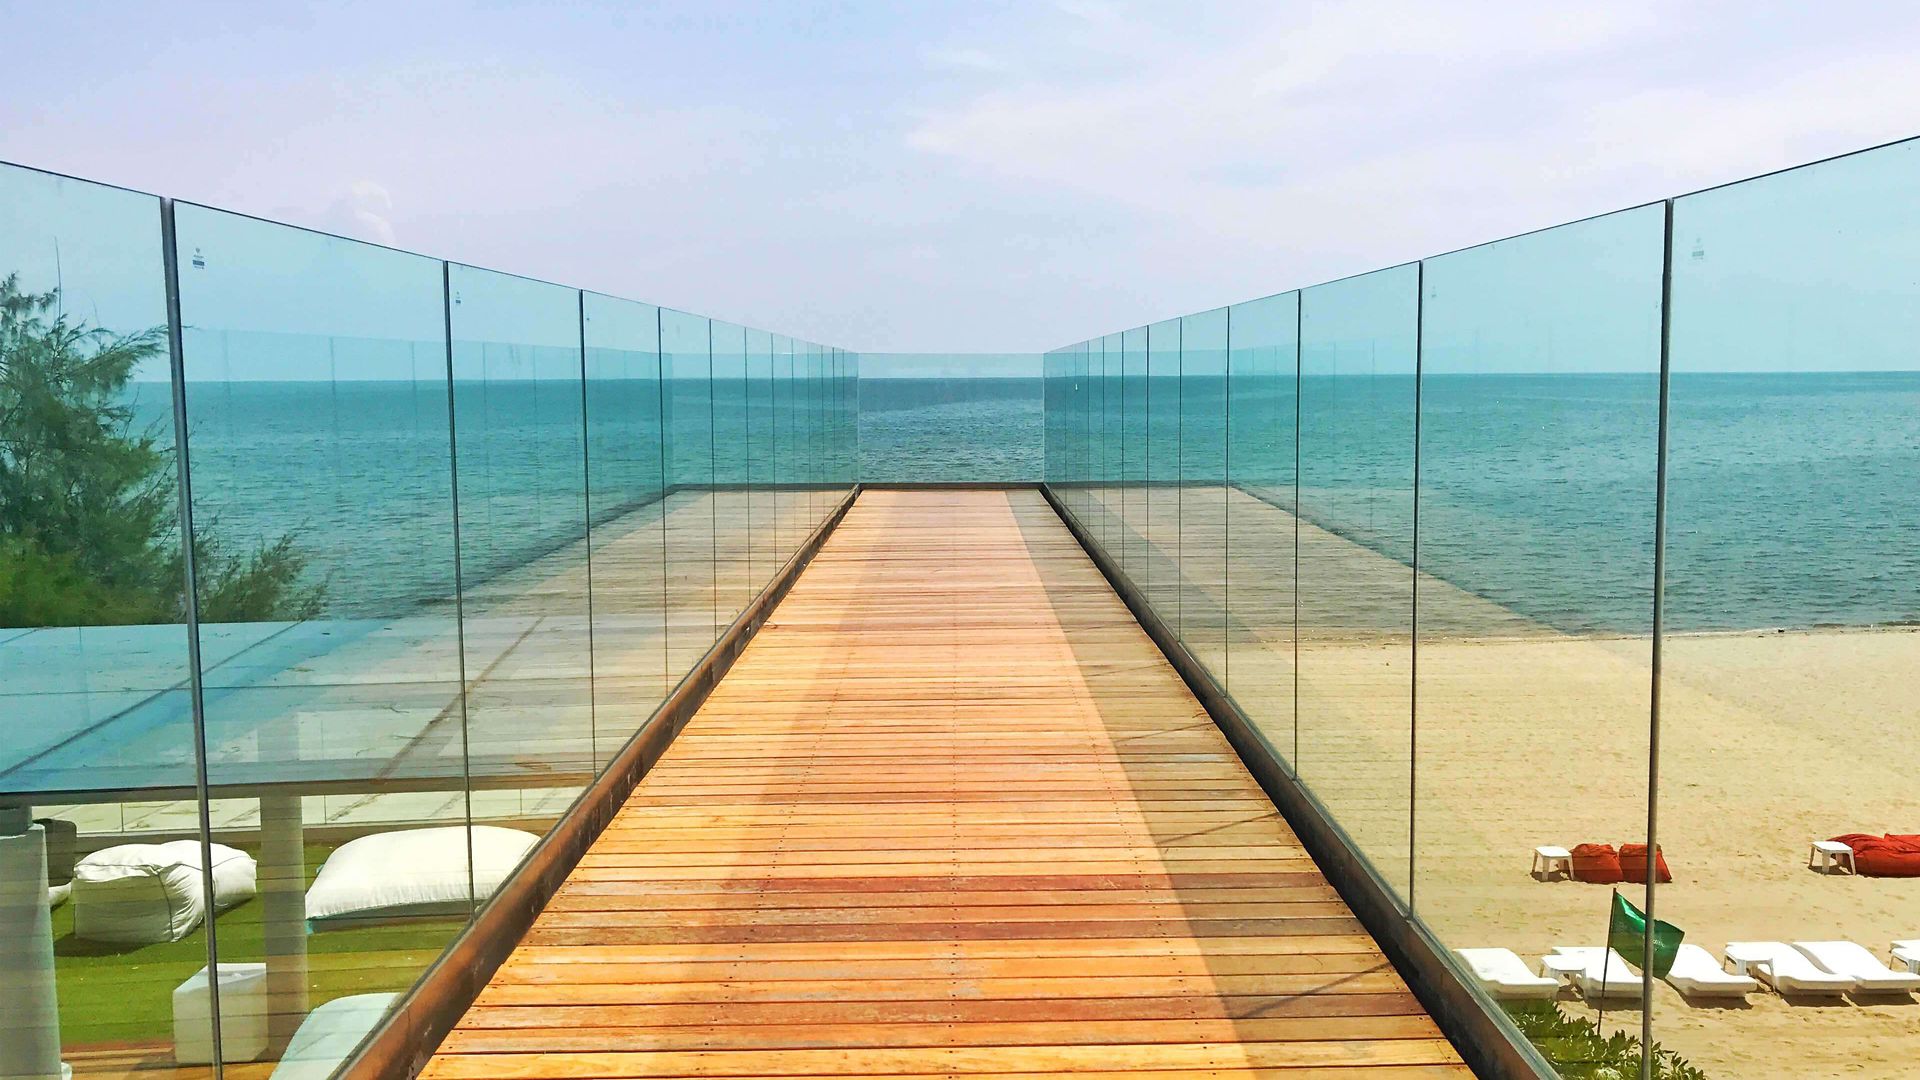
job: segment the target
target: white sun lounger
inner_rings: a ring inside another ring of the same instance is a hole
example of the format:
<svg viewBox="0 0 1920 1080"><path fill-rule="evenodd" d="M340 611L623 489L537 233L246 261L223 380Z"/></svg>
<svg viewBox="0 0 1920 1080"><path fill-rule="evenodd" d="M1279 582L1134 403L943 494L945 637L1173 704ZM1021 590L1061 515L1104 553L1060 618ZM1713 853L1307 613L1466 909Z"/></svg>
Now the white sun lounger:
<svg viewBox="0 0 1920 1080"><path fill-rule="evenodd" d="M1686 995L1705 997L1743 997L1760 986L1756 980L1746 975L1728 973L1709 951L1698 945L1683 943L1679 947L1666 981Z"/></svg>
<svg viewBox="0 0 1920 1080"><path fill-rule="evenodd" d="M1559 980L1535 975L1517 954L1506 948L1474 948L1453 950L1468 966L1477 981L1490 995L1498 999L1553 999L1562 985Z"/></svg>
<svg viewBox="0 0 1920 1080"><path fill-rule="evenodd" d="M1601 999L1642 998L1644 985L1640 974L1616 951L1606 947L1562 947L1555 947L1553 954L1542 958L1542 974L1552 974L1568 980L1589 1000Z"/></svg>
<svg viewBox="0 0 1920 1080"><path fill-rule="evenodd" d="M1825 969L1839 975L1852 977L1858 981L1858 992L1877 993L1909 993L1920 988L1920 974L1892 970L1885 966L1864 947L1849 941L1821 941L1805 942L1795 941L1794 947Z"/></svg>
<svg viewBox="0 0 1920 1080"><path fill-rule="evenodd" d="M1729 942L1724 954L1737 973L1752 975L1782 993L1839 995L1852 991L1858 986L1858 979L1822 970L1803 954L1782 942Z"/></svg>
<svg viewBox="0 0 1920 1080"><path fill-rule="evenodd" d="M1893 941L1891 955L1895 966L1902 967L1911 973L1920 974L1920 939Z"/></svg>

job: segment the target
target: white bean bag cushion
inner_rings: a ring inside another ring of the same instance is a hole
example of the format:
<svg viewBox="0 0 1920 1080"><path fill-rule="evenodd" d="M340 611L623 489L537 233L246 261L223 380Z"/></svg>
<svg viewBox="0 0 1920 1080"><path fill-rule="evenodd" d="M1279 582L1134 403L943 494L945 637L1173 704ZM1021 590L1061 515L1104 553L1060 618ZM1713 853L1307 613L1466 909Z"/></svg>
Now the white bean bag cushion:
<svg viewBox="0 0 1920 1080"><path fill-rule="evenodd" d="M306 918L318 928L325 924L420 915L465 914L470 905L466 829L457 826L400 831L362 836L340 846L326 859L306 897ZM490 898L540 837L522 830L476 825L471 829L473 858L472 885L475 900Z"/></svg>
<svg viewBox="0 0 1920 1080"><path fill-rule="evenodd" d="M296 1030L269 1080L328 1080L347 1057L380 1021L399 994L393 993L374 993L337 998L314 1008Z"/></svg>
<svg viewBox="0 0 1920 1080"><path fill-rule="evenodd" d="M192 931L206 916L207 906L201 866L201 844L193 839L157 844L132 844L106 848L88 855L77 862L71 887L75 937L116 944L138 945L178 941ZM256 872L254 859L234 848L211 844L216 910L234 905L254 895Z"/></svg>
<svg viewBox="0 0 1920 1080"><path fill-rule="evenodd" d="M224 911L257 895L257 861L243 851L220 844L209 844L213 860L212 875L215 912ZM179 841L174 843L185 847L184 855L191 860L193 866L198 870L200 850L198 843L193 841Z"/></svg>

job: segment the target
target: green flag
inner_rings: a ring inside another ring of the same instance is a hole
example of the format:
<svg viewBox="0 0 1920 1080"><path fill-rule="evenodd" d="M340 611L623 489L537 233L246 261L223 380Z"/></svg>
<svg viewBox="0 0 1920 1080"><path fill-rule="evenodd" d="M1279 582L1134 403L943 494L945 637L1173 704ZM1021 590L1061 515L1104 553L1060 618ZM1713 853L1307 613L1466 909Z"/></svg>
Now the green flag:
<svg viewBox="0 0 1920 1080"><path fill-rule="evenodd" d="M1636 966L1644 963L1648 922L1644 913L1616 891L1614 895L1607 944ZM1671 969L1685 934L1677 927L1664 921L1654 920L1652 932L1653 940L1652 973L1655 978L1664 978Z"/></svg>

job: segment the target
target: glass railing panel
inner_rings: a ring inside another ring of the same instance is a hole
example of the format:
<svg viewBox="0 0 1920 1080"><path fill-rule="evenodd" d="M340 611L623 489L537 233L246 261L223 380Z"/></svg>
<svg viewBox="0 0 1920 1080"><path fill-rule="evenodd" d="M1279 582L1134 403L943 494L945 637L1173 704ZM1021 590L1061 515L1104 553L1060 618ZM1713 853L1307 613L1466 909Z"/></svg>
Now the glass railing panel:
<svg viewBox="0 0 1920 1080"><path fill-rule="evenodd" d="M1227 360L1229 340L1229 309L1221 308L1183 318L1180 341L1178 530L1180 557L1179 636L1187 649L1223 683L1229 674L1226 641L1227 577Z"/></svg>
<svg viewBox="0 0 1920 1080"><path fill-rule="evenodd" d="M505 821L541 834L561 815L594 773L601 744L618 745L633 728L624 723L601 735L594 710L590 619L581 297L576 290L458 264L448 265L464 657L472 811L476 822Z"/></svg>
<svg viewBox="0 0 1920 1080"><path fill-rule="evenodd" d="M1041 404L1044 410L1044 434L1043 475L1047 482L1056 488L1066 479L1066 451L1060 442L1060 432L1065 429L1068 410L1060 398L1060 364L1066 355L1066 350L1053 350L1041 358Z"/></svg>
<svg viewBox="0 0 1920 1080"><path fill-rule="evenodd" d="M811 430L808 442L808 474L812 479L812 489L808 495L808 525L819 526L828 514L828 485L833 475L833 403L829 395L828 346L809 346L806 361L806 391L808 395L808 421Z"/></svg>
<svg viewBox="0 0 1920 1080"><path fill-rule="evenodd" d="M1664 210L1656 204L1444 255L1424 262L1419 477L1414 910L1447 946L1509 948L1533 964L1557 946L1603 944L1612 895L1605 887L1563 882L1565 866L1539 880L1523 871L1534 848L1645 841ZM1606 1028L1640 1034L1639 1010L1609 1009ZM1568 1000L1561 1009L1587 1020L1599 1016L1586 1002ZM1620 888L1644 906L1644 884L1624 883ZM1524 783L1490 783L1493 776L1525 777Z"/></svg>
<svg viewBox="0 0 1920 1080"><path fill-rule="evenodd" d="M1148 427L1147 328L1141 327L1122 332L1122 414L1121 537L1117 552L1123 574L1138 591L1144 592L1149 582L1147 513L1148 509Z"/></svg>
<svg viewBox="0 0 1920 1080"><path fill-rule="evenodd" d="M1298 532L1294 509L1297 422L1298 293L1288 293L1232 307L1226 414L1228 431L1226 500L1226 687L1282 758L1295 758L1295 551Z"/></svg>
<svg viewBox="0 0 1920 1080"><path fill-rule="evenodd" d="M1063 410L1061 442L1062 446L1062 482L1059 495L1068 515L1076 520L1080 517L1084 459L1085 431L1082 413L1082 391L1086 350L1086 343L1082 342L1067 349L1062 362L1062 394Z"/></svg>
<svg viewBox="0 0 1920 1080"><path fill-rule="evenodd" d="M804 492L804 533L810 533L820 519L823 498L821 493L825 472L824 464L823 405L821 382L821 346L808 342L796 342L796 378L797 382L800 442L799 472Z"/></svg>
<svg viewBox="0 0 1920 1080"><path fill-rule="evenodd" d="M1102 438L1103 432L1098 420L1103 408L1104 338L1094 338L1087 343L1081 373L1081 401L1077 430L1083 432L1084 445L1079 493L1079 514L1090 531L1096 524L1094 493L1103 460Z"/></svg>
<svg viewBox="0 0 1920 1080"><path fill-rule="evenodd" d="M1123 523L1121 493L1124 453L1122 418L1124 388L1122 334L1111 334L1103 337L1099 343L1102 356L1101 411L1096 423L1100 432L1101 455L1096 483L1089 497L1099 543L1116 560L1120 554Z"/></svg>
<svg viewBox="0 0 1920 1080"><path fill-rule="evenodd" d="M860 354L850 351L845 354L842 401L843 415L843 485L850 492L862 479L859 474L859 384L861 360Z"/></svg>
<svg viewBox="0 0 1920 1080"><path fill-rule="evenodd" d="M592 653L595 763L603 768L666 696L671 684L666 655L666 585L664 481L658 308L586 292L582 298L591 549Z"/></svg>
<svg viewBox="0 0 1920 1080"><path fill-rule="evenodd" d="M1418 267L1405 265L1304 290L1302 302L1300 472L1298 770L1385 879L1404 899L1409 885L1413 500Z"/></svg>
<svg viewBox="0 0 1920 1080"><path fill-rule="evenodd" d="M1909 877L1920 856L1887 835L1920 833L1911 758L1920 724L1920 328L1920 200L1920 142L1910 141L1681 198L1674 203L1667 547L1657 827L1675 882L1657 891L1657 913L1717 956L1727 941L1850 941L1895 967L1890 942L1920 938L1920 891ZM1688 1010L1663 991L1654 1036L1711 1075L1738 1075L1754 1061L1822 1062L1822 1047L1848 1047L1848 1075L1888 1077L1910 1073L1920 1034L1904 995L1856 994L1845 1008L1784 1007L1763 999L1754 1010ZM1845 837L1858 877L1824 874L1812 843Z"/></svg>
<svg viewBox="0 0 1920 1080"><path fill-rule="evenodd" d="M250 870L255 898L235 906L216 926L222 1007L236 1018L221 1028L226 1065L279 1059L317 1008L367 1029L463 927L474 900L467 827L467 719L461 684L443 265L437 261L200 207L179 205L176 220L202 674L218 906L224 865L241 895ZM432 902L400 912L364 883L371 877L411 879Z"/></svg>
<svg viewBox="0 0 1920 1080"><path fill-rule="evenodd" d="M1146 581L1142 584L1148 602L1170 627L1178 628L1180 616L1180 552L1179 548L1180 470L1180 382L1181 320L1173 319L1151 325L1145 334L1146 396L1146 484L1143 527Z"/></svg>
<svg viewBox="0 0 1920 1080"><path fill-rule="evenodd" d="M866 353L859 355L856 429L849 438L858 459L855 471L862 482L1033 482L1042 478L1049 437L1044 358L1038 354L942 354ZM1057 438L1065 432L1063 412L1051 432L1055 451L1065 453ZM1054 385L1063 392L1067 383Z"/></svg>
<svg viewBox="0 0 1920 1080"><path fill-rule="evenodd" d="M175 1023L173 994L209 965L205 904L176 919L117 884L113 863L147 862L153 886L206 857L195 789L197 771L159 199L0 164L0 1019L0 1074L46 1076L140 1069L177 1077L210 1077L214 1035L200 995ZM221 925L258 918L258 902L217 915Z"/></svg>
<svg viewBox="0 0 1920 1080"><path fill-rule="evenodd" d="M748 405L746 371L746 331L740 326L716 320L712 322L714 494L713 503L717 623L721 629L731 624L757 590L751 588L751 503L748 491Z"/></svg>
<svg viewBox="0 0 1920 1080"><path fill-rule="evenodd" d="M749 582L751 593L757 595L770 581L784 563L779 542L776 495L774 485L774 418L773 414L774 342L771 333L749 329L746 334L745 377L745 403L746 423L745 450L747 482L749 553Z"/></svg>
<svg viewBox="0 0 1920 1080"><path fill-rule="evenodd" d="M1073 512L1087 528L1092 526L1092 474L1094 470L1094 459L1100 455L1100 443L1091 422L1098 403L1098 374L1104 360L1100 338L1093 338L1081 346L1073 364L1073 451Z"/></svg>
<svg viewBox="0 0 1920 1080"><path fill-rule="evenodd" d="M799 437L799 401L795 379L795 341L783 335L774 335L772 403L774 460L774 499L778 534L783 555L789 557L797 551L805 536L804 517L805 494L801 484L801 455Z"/></svg>
<svg viewBox="0 0 1920 1080"><path fill-rule="evenodd" d="M710 322L706 318L661 308L660 344L662 372L667 489L666 520L668 671L676 681L691 670L717 638L715 547L713 418Z"/></svg>
<svg viewBox="0 0 1920 1080"><path fill-rule="evenodd" d="M854 434L849 396L851 384L851 358L845 350L834 349L833 397L835 422L835 442L833 488L833 503L837 504L849 492L852 481L852 454Z"/></svg>

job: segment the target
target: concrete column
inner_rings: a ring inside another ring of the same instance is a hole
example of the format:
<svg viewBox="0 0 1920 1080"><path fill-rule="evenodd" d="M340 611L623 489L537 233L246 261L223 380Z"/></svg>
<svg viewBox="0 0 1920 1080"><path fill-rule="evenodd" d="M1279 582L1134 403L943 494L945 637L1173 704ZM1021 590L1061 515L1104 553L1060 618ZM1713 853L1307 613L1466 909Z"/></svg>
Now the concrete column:
<svg viewBox="0 0 1920 1080"><path fill-rule="evenodd" d="M62 1080L61 1045L56 990L51 916L48 901L45 829L31 822L31 808L23 806L0 806L0 1018L0 1080Z"/></svg>
<svg viewBox="0 0 1920 1080"><path fill-rule="evenodd" d="M283 1048L308 1013L308 965L304 898L306 881L302 798L297 794L261 796L259 800L261 836L258 882L262 910L270 1043L276 1053Z"/></svg>

